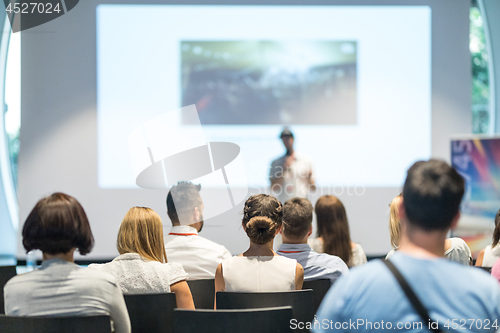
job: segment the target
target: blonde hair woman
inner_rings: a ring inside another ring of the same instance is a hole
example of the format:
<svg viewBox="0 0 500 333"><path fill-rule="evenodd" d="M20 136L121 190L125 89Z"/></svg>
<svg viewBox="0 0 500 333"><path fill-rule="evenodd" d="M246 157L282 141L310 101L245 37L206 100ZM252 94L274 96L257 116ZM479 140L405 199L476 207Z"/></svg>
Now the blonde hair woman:
<svg viewBox="0 0 500 333"><path fill-rule="evenodd" d="M391 240L391 244L393 248L387 255L386 258L387 259L394 254L395 250L398 248L400 240L400 230L399 207L402 198L402 194L399 194L393 199L389 205L390 209L389 228L390 236Z"/></svg>
<svg viewBox="0 0 500 333"><path fill-rule="evenodd" d="M466 265L471 265L472 260L470 248L468 246L465 241L458 237L454 237L445 240L444 254L447 259ZM401 193L395 197L389 205L390 209L389 229L391 238L391 244L393 248L387 255L385 259L389 259L395 252L399 246L401 225L400 227L399 209L400 203L403 198Z"/></svg>
<svg viewBox="0 0 500 333"><path fill-rule="evenodd" d="M91 264L88 268L104 271L113 275L124 294L155 293L172 292L176 293L177 308L194 309L194 305L189 287L186 281L188 276L180 263L167 263L163 234L163 228L160 216L154 210L144 207L133 207L126 214L120 226L117 241L117 248L120 255L111 262L104 264Z"/></svg>

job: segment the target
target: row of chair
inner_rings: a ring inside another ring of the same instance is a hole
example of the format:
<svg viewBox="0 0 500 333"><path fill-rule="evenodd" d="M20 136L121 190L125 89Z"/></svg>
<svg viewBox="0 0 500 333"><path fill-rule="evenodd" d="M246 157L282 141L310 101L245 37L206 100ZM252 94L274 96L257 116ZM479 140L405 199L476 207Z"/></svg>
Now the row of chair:
<svg viewBox="0 0 500 333"><path fill-rule="evenodd" d="M323 297L330 287L330 280L304 281L304 288L308 290L286 292L260 293L217 292L217 311L213 311L215 293L214 280L200 280L188 281L193 297L196 309L194 312L185 312L176 315L174 311L176 305L174 293L133 295L124 295L134 333L148 332L161 332L170 333L174 332L176 317L193 316L210 317L212 321L227 316L233 318L246 317L249 312L264 318L269 315L275 315L281 318L281 322L286 321L289 328L290 321L281 307L289 306L291 310L291 317L302 322L311 321ZM35 329L43 330L46 325L51 322L49 318L19 319L3 316L0 320L0 332L4 332L4 327L18 327L15 325L29 325L22 330L13 330L18 332L31 331ZM15 266L0 267L0 284L2 293L1 297L2 305L1 309L3 314L3 286L15 273ZM250 310L248 309L278 308L282 310L266 314L261 314L261 310ZM98 324L100 319L94 317L87 319L78 318L77 322L81 320L91 320L90 325ZM56 323L64 326L70 324L67 318L63 318L60 323L55 319ZM176 333L184 326L177 325ZM201 322L196 319L191 325ZM109 332L108 328L104 326L104 331ZM96 330L86 330L96 332L101 332ZM218 329L219 333L225 331Z"/></svg>
<svg viewBox="0 0 500 333"><path fill-rule="evenodd" d="M238 310L190 310L176 309L173 313L173 333L212 332L228 332L251 333L257 332L264 333L291 332L290 323L292 316L292 310L290 306L270 308ZM13 317L0 315L0 332L5 333L65 333L69 332L76 333L111 333L109 316L72 317ZM136 332L133 327L131 332ZM163 332L161 331L148 331L152 332Z"/></svg>
<svg viewBox="0 0 500 333"><path fill-rule="evenodd" d="M207 279L203 280L189 280L187 281L191 291L196 309L213 309L214 305L215 290L214 281L213 279ZM310 289L314 291L314 311L317 310L323 298L331 286L331 283L329 279L320 279L318 280L304 281L303 286L303 290Z"/></svg>

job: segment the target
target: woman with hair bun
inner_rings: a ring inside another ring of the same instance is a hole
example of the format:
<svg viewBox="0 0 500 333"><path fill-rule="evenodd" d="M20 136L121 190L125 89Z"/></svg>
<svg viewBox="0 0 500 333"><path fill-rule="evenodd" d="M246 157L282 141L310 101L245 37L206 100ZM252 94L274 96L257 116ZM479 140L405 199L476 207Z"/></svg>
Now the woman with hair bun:
<svg viewBox="0 0 500 333"><path fill-rule="evenodd" d="M302 289L304 273L302 266L295 260L280 256L273 250L273 239L280 232L282 224L283 209L282 205L275 197L264 194L258 194L251 197L246 201L243 214L242 226L250 240L250 245L247 251L237 256L224 260L217 268L215 278L215 291L268 292L298 290Z"/></svg>

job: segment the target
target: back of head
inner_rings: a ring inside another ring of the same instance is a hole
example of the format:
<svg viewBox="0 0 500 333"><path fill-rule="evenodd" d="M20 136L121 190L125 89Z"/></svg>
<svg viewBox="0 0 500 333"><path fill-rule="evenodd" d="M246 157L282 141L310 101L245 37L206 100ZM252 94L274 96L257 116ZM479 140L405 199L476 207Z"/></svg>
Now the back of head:
<svg viewBox="0 0 500 333"><path fill-rule="evenodd" d="M94 240L86 214L83 208L76 199L63 193L55 193L38 201L38 202L29 215L25 222L22 233L23 237L23 245L28 252L34 249L39 249L45 253L52 254L67 253L76 248L79 250L80 254L84 255L90 252L93 246Z"/></svg>
<svg viewBox="0 0 500 333"><path fill-rule="evenodd" d="M323 239L323 251L329 254L339 256L348 265L350 264L352 253L350 234L346 211L342 203L337 197L330 195L326 195L319 198L315 206L315 211L317 218L317 235Z"/></svg>
<svg viewBox="0 0 500 333"><path fill-rule="evenodd" d="M200 195L201 185L196 185L190 182L180 182L170 189L166 199L167 211L168 215L171 220L173 225L187 225L201 221L192 221L191 217L194 209L197 207L199 208L203 203Z"/></svg>
<svg viewBox="0 0 500 333"><path fill-rule="evenodd" d="M395 248L399 247L400 238L400 234L401 226L400 228L399 207L402 198L402 194L399 194L393 199L389 205L390 209L390 213L389 228L391 240L391 245Z"/></svg>
<svg viewBox="0 0 500 333"><path fill-rule="evenodd" d="M448 229L459 211L459 207L464 193L464 179L460 176L456 170L443 161L432 159L428 161L420 161L415 163L408 171L403 190L403 203L408 221L411 225L427 231L440 230L444 231Z"/></svg>
<svg viewBox="0 0 500 333"><path fill-rule="evenodd" d="M167 262L163 236L163 228L160 216L152 209L145 207L132 207L126 214L120 226L117 241L117 249L120 254L131 253L137 253L146 259L161 262Z"/></svg>
<svg viewBox="0 0 500 333"><path fill-rule="evenodd" d="M283 206L283 234L287 237L296 240L300 240L305 237L311 228L313 217L313 206L308 199L296 197L298 198L293 198L285 202Z"/></svg>
<svg viewBox="0 0 500 333"><path fill-rule="evenodd" d="M252 242L258 244L265 244L274 239L276 232L282 224L283 210L281 202L272 196L264 194L258 194L250 197L245 203L242 224L246 227L246 232Z"/></svg>

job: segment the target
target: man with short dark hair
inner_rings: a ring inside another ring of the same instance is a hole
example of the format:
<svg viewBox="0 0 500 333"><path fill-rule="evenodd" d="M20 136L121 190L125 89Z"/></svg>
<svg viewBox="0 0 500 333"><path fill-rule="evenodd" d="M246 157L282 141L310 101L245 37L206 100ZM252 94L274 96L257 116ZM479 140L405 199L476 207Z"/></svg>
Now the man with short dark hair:
<svg viewBox="0 0 500 333"><path fill-rule="evenodd" d="M382 261L373 261L352 271L348 276L339 280L325 297L317 315L318 322L314 328L314 332L324 332L340 328L344 331L407 330L414 332L427 332L438 327L442 330L452 332L476 332L488 330L496 330L500 324L500 289L497 281L485 272L476 268L464 266L444 258L445 241L448 230L456 225L460 216L459 207L464 191L464 181L457 171L444 162L437 160L416 162L408 171L399 208L401 223L401 235L400 246L387 265ZM416 297L408 297L412 290ZM404 280L408 286L403 291ZM401 276L397 279L397 270Z"/></svg>
<svg viewBox="0 0 500 333"><path fill-rule="evenodd" d="M178 262L182 264L184 269L189 275L189 280L209 279L213 279L218 265L225 259L231 257L231 253L223 246L198 235L203 226L203 202L199 192L202 185L195 185L190 182L179 182L177 185L172 187L167 196L166 202L168 215L171 220L173 226L168 235L165 239L167 256L169 262Z"/></svg>
<svg viewBox="0 0 500 333"><path fill-rule="evenodd" d="M304 280L330 279L332 284L341 274L347 274L349 270L346 264L339 257L327 254L320 254L312 250L307 243L307 239L312 233L313 207L309 200L297 197L286 201L283 207L283 224L281 232L283 242L280 246L277 252L280 255L294 259L304 268Z"/></svg>

